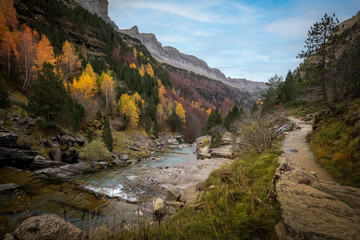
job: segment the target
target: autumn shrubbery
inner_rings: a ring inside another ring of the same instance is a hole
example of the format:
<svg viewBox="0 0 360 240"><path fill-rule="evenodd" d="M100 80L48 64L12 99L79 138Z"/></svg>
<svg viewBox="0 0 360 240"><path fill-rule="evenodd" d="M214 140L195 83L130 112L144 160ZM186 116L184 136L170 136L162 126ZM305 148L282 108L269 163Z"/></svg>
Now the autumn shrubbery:
<svg viewBox="0 0 360 240"><path fill-rule="evenodd" d="M94 140L90 143L87 143L84 147L80 149L79 154L80 158L85 159L89 161L95 161L108 158L111 157L111 156L105 145L105 143L99 140Z"/></svg>
<svg viewBox="0 0 360 240"><path fill-rule="evenodd" d="M310 142L310 146L314 153L316 160L331 173L331 175L343 184L358 187L360 186L360 178L359 174L360 168L360 156L359 133L356 129L354 121L349 121L349 116L359 111L360 107L358 104L359 100L355 100L345 108L343 113L336 115L329 115L317 116L317 128L311 136Z"/></svg>

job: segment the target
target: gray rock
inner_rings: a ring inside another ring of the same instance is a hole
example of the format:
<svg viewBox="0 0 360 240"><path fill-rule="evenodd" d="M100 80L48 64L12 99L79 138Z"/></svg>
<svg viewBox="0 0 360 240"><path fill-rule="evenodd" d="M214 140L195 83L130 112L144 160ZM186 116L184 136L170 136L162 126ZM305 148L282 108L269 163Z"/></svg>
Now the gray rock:
<svg viewBox="0 0 360 240"><path fill-rule="evenodd" d="M284 124L284 125L277 129L274 134L274 138L275 138L281 134L287 131L291 131L292 130L294 126L291 124Z"/></svg>
<svg viewBox="0 0 360 240"><path fill-rule="evenodd" d="M77 143L76 139L72 136L68 135L62 135L60 138L61 143L65 145L72 146L73 146Z"/></svg>
<svg viewBox="0 0 360 240"><path fill-rule="evenodd" d="M16 143L18 138L18 134L14 132L4 131L6 130L0 130L0 146L5 147L12 147L16 146Z"/></svg>
<svg viewBox="0 0 360 240"><path fill-rule="evenodd" d="M360 189L344 186L337 185L334 183L319 181L316 176L306 171L297 163L293 160L286 157L280 157L279 160L275 178L276 184L276 197L280 205L283 226L278 225L276 229L279 239L359 239L360 235Z"/></svg>
<svg viewBox="0 0 360 240"><path fill-rule="evenodd" d="M211 152L211 158L224 158L231 159L233 158L232 147L231 145L222 145L216 148L213 148Z"/></svg>
<svg viewBox="0 0 360 240"><path fill-rule="evenodd" d="M167 191L165 199L167 201L180 201L181 194L179 190L180 189L178 189L174 187L170 188Z"/></svg>
<svg viewBox="0 0 360 240"><path fill-rule="evenodd" d="M68 164L61 167L59 168L66 171L71 172L75 174L86 172L88 172L92 170L91 165L89 163L85 162L81 162L81 163L72 164Z"/></svg>
<svg viewBox="0 0 360 240"><path fill-rule="evenodd" d="M61 152L59 147L55 148L54 148L50 150L49 157L53 160L59 162L61 162L62 158L61 157Z"/></svg>
<svg viewBox="0 0 360 240"><path fill-rule="evenodd" d="M296 153L298 152L298 150L294 148L289 148L287 149L286 150L286 151Z"/></svg>
<svg viewBox="0 0 360 240"><path fill-rule="evenodd" d="M63 162L71 164L78 163L79 156L77 152L78 151L71 149L73 150L68 150L64 152L61 154L61 158L62 162Z"/></svg>
<svg viewBox="0 0 360 240"><path fill-rule="evenodd" d="M14 190L20 186L14 183L8 183L6 184L0 184L0 193L4 193Z"/></svg>
<svg viewBox="0 0 360 240"><path fill-rule="evenodd" d="M162 218L166 213L166 208L164 200L160 198L154 198L153 201L153 215L155 220L160 221Z"/></svg>
<svg viewBox="0 0 360 240"><path fill-rule="evenodd" d="M59 165L59 162L54 162L56 161L46 159L46 158L39 155L37 155L34 160L31 164L32 169L40 169L52 167Z"/></svg>
<svg viewBox="0 0 360 240"><path fill-rule="evenodd" d="M79 146L83 146L85 143L85 138L82 136L76 136L75 138L77 143Z"/></svg>
<svg viewBox="0 0 360 240"><path fill-rule="evenodd" d="M46 169L42 169L35 171L37 173L39 177L43 177L58 180L65 180L71 178L74 174L75 173L59 168L44 168Z"/></svg>
<svg viewBox="0 0 360 240"><path fill-rule="evenodd" d="M83 232L72 224L61 218L55 215L45 214L47 215L36 216L28 218L19 225L14 232L15 239L24 240L48 240L53 239L66 240L70 239L75 240L79 239L84 239L85 235Z"/></svg>
<svg viewBox="0 0 360 240"><path fill-rule="evenodd" d="M34 160L37 154L37 152L35 151L23 149L6 147L0 147L0 165L8 165L17 167L22 168L29 167Z"/></svg>
<svg viewBox="0 0 360 240"><path fill-rule="evenodd" d="M9 234L6 234L3 240L14 240L16 239L12 236L14 235Z"/></svg>

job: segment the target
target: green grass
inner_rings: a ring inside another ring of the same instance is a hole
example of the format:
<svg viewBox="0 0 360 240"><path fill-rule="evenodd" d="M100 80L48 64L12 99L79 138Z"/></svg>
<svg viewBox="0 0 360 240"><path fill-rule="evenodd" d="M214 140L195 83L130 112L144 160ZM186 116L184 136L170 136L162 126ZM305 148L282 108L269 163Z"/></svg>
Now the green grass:
<svg viewBox="0 0 360 240"><path fill-rule="evenodd" d="M276 167L278 155L273 153L279 149L273 149L272 152L268 152L260 154L252 154L236 159L233 164L225 166L218 170L212 173L203 185L205 191L203 195L199 200L197 204L187 206L183 208L167 222L161 225L160 235L158 229L142 230L121 236L119 239L276 239L274 227L280 220L280 212L276 203L268 193ZM216 188L209 188L212 184Z"/></svg>
<svg viewBox="0 0 360 240"><path fill-rule="evenodd" d="M354 111L354 107L352 104L343 114L339 115L329 116L319 122L319 127L310 137L310 146L314 153L317 162L321 164L325 168L326 168L335 179L342 184L356 187L360 187L360 145L359 138L360 132L354 126L346 123L346 116Z"/></svg>

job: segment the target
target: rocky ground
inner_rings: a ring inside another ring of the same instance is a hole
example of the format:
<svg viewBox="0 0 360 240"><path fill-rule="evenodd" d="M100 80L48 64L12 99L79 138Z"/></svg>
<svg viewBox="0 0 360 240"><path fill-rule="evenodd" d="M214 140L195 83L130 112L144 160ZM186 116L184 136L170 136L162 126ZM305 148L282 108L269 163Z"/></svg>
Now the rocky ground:
<svg viewBox="0 0 360 240"><path fill-rule="evenodd" d="M304 122L294 118L290 118L294 125L295 130L287 133L283 145L284 154L279 159L275 177L276 185L276 193L277 199L280 204L282 216L282 222L276 226L277 234L280 240L299 239L350 239L354 240L360 238L360 189L337 184L327 171L315 162L314 157L305 140L305 136L312 130L311 122Z"/></svg>

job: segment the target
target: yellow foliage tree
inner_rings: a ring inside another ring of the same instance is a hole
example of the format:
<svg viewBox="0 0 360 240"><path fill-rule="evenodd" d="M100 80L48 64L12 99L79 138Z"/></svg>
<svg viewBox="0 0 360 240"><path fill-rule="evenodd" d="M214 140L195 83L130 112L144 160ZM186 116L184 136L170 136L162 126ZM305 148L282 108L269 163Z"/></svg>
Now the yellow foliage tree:
<svg viewBox="0 0 360 240"><path fill-rule="evenodd" d="M112 104L113 103L115 99L115 95L114 86L115 84L113 79L110 74L111 73L103 73L102 76L102 81L101 86L102 94L104 95L105 99L105 105L107 109L110 109Z"/></svg>
<svg viewBox="0 0 360 240"><path fill-rule="evenodd" d="M184 111L183 107L181 103L178 103L175 110L176 114L184 124L186 122L186 118L185 109Z"/></svg>
<svg viewBox="0 0 360 240"><path fill-rule="evenodd" d="M96 74L93 69L91 65L91 64L88 63L85 68L84 73L86 73L90 75L90 77L96 80Z"/></svg>
<svg viewBox="0 0 360 240"><path fill-rule="evenodd" d="M134 92L136 93L132 96L135 98L136 103L141 102L141 103L144 107L145 102L137 92Z"/></svg>
<svg viewBox="0 0 360 240"><path fill-rule="evenodd" d="M144 56L144 54L142 52L141 50L139 54L141 55L139 56Z"/></svg>
<svg viewBox="0 0 360 240"><path fill-rule="evenodd" d="M139 68L139 74L143 77L145 74L145 69L144 65L140 65L142 66Z"/></svg>
<svg viewBox="0 0 360 240"><path fill-rule="evenodd" d="M148 63L146 67L146 72L149 76L154 77L154 72L152 67L150 63Z"/></svg>
<svg viewBox="0 0 360 240"><path fill-rule="evenodd" d="M63 55L60 57L62 72L67 75L65 76L68 77L72 76L74 71L79 68L81 67L81 63L75 51L75 47L70 43L67 41L66 40L62 48Z"/></svg>
<svg viewBox="0 0 360 240"><path fill-rule="evenodd" d="M164 106L163 106L160 102L157 106L156 116L158 124L161 126L165 125L166 121L168 118L167 114L166 114Z"/></svg>
<svg viewBox="0 0 360 240"><path fill-rule="evenodd" d="M131 68L136 69L136 67L135 63L132 63L128 66Z"/></svg>
<svg viewBox="0 0 360 240"><path fill-rule="evenodd" d="M97 90L96 82L96 78L93 78L90 74L85 71L84 71L79 78L80 79L74 79L72 84L70 84L70 91L75 98L81 97L88 98L92 97L96 94Z"/></svg>
<svg viewBox="0 0 360 240"><path fill-rule="evenodd" d="M133 53L134 57L137 58L137 51L135 47L134 46Z"/></svg>
<svg viewBox="0 0 360 240"><path fill-rule="evenodd" d="M41 69L44 62L47 62L52 64L53 65L55 64L56 60L54 55L53 48L48 38L44 35L42 35L41 40L38 42L36 50L36 58L35 63L37 67L37 69Z"/></svg>
<svg viewBox="0 0 360 240"><path fill-rule="evenodd" d="M140 110L136 104L135 101L135 97L127 94L122 94L122 95L119 101L120 111L121 115L125 117L128 122L128 126L132 128L136 128L139 121L139 116Z"/></svg>
<svg viewBox="0 0 360 240"><path fill-rule="evenodd" d="M206 112L209 116L211 114L212 110L211 108L208 108L208 110L206 110Z"/></svg>

